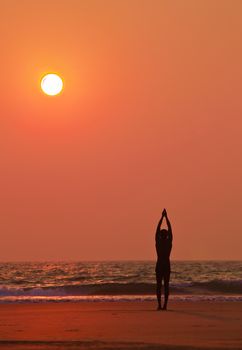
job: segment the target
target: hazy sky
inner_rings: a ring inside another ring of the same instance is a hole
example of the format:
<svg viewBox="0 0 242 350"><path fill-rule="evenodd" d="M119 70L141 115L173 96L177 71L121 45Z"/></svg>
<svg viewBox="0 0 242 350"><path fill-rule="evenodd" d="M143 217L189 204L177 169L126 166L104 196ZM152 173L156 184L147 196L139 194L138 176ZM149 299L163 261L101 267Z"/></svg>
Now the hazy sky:
<svg viewBox="0 0 242 350"><path fill-rule="evenodd" d="M1 55L0 114L0 206L1 260L75 259L79 260L120 259L155 259L154 232L162 210L166 207L172 223L174 234L173 259L242 259L242 41L242 1L230 0L172 0L0 0ZM56 97L48 97L40 91L40 80L45 72L58 72L64 78L65 88L62 94Z"/></svg>

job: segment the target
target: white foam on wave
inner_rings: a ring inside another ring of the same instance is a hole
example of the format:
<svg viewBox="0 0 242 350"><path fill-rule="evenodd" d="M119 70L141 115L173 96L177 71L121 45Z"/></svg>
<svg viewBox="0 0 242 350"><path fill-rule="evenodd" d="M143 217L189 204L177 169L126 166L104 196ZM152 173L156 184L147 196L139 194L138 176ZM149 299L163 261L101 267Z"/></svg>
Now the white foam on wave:
<svg viewBox="0 0 242 350"><path fill-rule="evenodd" d="M101 295L97 296L0 296L0 303L35 303L58 302L130 302L134 301L138 302L151 301L156 301L156 296L150 295L124 295L114 296ZM171 295L170 298L171 301L186 302L242 302L242 296L234 295L175 295Z"/></svg>

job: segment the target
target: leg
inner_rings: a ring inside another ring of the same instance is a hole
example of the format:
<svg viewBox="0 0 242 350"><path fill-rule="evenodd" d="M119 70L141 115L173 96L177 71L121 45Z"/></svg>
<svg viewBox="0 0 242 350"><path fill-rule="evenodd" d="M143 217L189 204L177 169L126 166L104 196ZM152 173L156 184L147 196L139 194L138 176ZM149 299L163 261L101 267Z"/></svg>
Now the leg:
<svg viewBox="0 0 242 350"><path fill-rule="evenodd" d="M161 310L161 294L162 280L162 276L158 273L156 273L156 280L157 282L156 291L158 306L157 310Z"/></svg>
<svg viewBox="0 0 242 350"><path fill-rule="evenodd" d="M167 309L168 300L169 296L169 287L170 275L170 271L167 271L164 276L164 293L165 297L164 304L162 309L165 310Z"/></svg>

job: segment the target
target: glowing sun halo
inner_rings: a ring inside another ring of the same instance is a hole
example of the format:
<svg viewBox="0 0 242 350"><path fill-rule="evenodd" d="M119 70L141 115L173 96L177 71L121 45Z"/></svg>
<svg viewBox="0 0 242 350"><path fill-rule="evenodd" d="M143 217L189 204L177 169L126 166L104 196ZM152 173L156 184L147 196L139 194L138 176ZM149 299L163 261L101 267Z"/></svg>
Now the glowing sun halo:
<svg viewBox="0 0 242 350"><path fill-rule="evenodd" d="M45 94L52 96L59 94L62 91L63 87L63 82L61 78L56 74L51 73L44 76L41 81L41 88Z"/></svg>

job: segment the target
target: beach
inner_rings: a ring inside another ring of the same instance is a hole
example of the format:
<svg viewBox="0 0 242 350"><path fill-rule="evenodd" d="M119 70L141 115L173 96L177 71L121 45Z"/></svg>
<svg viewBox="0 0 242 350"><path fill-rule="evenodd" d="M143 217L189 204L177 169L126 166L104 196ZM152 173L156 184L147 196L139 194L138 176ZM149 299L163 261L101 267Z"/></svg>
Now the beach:
<svg viewBox="0 0 242 350"><path fill-rule="evenodd" d="M112 302L40 303L0 304L0 349L43 349L47 350L64 349L151 349L242 349L242 302L183 302L170 302L169 311L156 311L156 302Z"/></svg>

